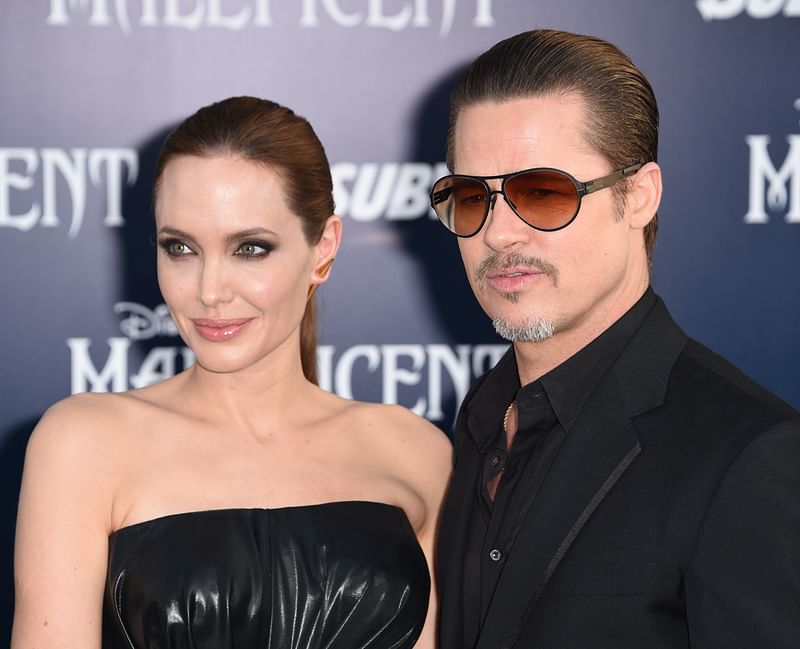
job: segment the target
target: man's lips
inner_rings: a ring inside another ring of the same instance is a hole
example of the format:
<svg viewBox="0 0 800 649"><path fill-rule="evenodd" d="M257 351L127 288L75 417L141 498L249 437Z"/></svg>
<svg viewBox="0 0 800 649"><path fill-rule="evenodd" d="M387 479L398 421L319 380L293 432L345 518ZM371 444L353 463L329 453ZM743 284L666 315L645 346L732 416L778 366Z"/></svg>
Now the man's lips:
<svg viewBox="0 0 800 649"><path fill-rule="evenodd" d="M212 342L223 342L232 339L241 333L253 319L251 318L211 319L205 318L192 319L196 331L204 338Z"/></svg>
<svg viewBox="0 0 800 649"><path fill-rule="evenodd" d="M496 290L503 292L513 292L519 290L529 283L549 275L541 270L536 268L524 267L512 267L490 271L486 275L486 280L489 285Z"/></svg>
<svg viewBox="0 0 800 649"><path fill-rule="evenodd" d="M502 255L496 252L491 254L478 264L474 273L475 286L478 291L482 291L488 287L503 293L513 293L526 287L526 285L549 280L555 288L558 284L558 269L552 264L541 258L518 252Z"/></svg>

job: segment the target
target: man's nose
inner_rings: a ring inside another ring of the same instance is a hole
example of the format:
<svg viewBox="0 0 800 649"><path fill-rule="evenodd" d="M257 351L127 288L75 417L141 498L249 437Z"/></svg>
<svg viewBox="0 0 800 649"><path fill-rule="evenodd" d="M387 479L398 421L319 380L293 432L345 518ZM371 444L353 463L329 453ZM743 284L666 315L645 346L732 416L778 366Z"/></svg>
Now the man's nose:
<svg viewBox="0 0 800 649"><path fill-rule="evenodd" d="M484 242L492 249L498 251L511 249L527 242L531 234L532 228L525 223L512 209L505 194L500 190L491 190L489 201L489 213L483 231Z"/></svg>

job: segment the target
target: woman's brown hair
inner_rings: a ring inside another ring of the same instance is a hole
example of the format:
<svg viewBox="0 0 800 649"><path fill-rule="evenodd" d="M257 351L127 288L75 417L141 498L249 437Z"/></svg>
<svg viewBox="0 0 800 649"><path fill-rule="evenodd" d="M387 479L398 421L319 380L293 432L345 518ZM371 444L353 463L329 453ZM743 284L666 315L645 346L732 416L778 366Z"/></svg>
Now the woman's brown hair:
<svg viewBox="0 0 800 649"><path fill-rule="evenodd" d="M202 108L179 124L164 141L156 167L153 192L154 202L159 190L159 183L166 165L175 157L186 155L204 157L220 155L234 155L263 165L276 172L282 178L287 205L300 219L306 240L312 246L320 241L326 221L334 212L330 167L323 147L308 121L291 110L272 101L247 96L229 98ZM310 296L301 322L300 339L300 352L303 371L308 380L317 383L316 362L316 346L317 328L315 298Z"/></svg>

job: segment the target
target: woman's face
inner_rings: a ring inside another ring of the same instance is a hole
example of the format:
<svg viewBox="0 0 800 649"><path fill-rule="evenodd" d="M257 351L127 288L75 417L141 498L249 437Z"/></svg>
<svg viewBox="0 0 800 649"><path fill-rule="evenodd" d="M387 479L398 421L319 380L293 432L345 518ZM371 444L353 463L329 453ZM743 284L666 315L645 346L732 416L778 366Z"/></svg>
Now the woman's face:
<svg viewBox="0 0 800 649"><path fill-rule="evenodd" d="M198 365L215 372L229 372L258 367L267 357L295 362L299 355L299 326L306 304L309 286L324 281L314 271L335 254L339 239L340 223L336 217L328 220L321 241L310 246L303 233L300 218L286 205L280 176L268 167L233 156L206 157L180 156L171 160L163 170L155 205L158 246L158 277L161 291L184 341L196 353Z"/></svg>

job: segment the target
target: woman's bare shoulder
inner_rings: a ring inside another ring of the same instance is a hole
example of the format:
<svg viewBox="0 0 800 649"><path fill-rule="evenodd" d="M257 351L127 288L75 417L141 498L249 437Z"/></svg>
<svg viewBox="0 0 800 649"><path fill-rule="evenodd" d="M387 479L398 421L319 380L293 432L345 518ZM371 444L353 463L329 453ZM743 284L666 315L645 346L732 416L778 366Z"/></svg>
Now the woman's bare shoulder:
<svg viewBox="0 0 800 649"><path fill-rule="evenodd" d="M353 415L351 420L358 433L369 436L370 446L377 445L377 451L399 466L406 467L414 474L418 471L424 475L449 470L451 464L452 446L447 436L433 424L404 407L397 405L353 402Z"/></svg>
<svg viewBox="0 0 800 649"><path fill-rule="evenodd" d="M325 406L319 409L317 419L338 432L348 435L357 445L359 450L376 460L382 459L394 466L405 467L412 465L418 466L422 472L438 471L451 466L452 445L448 437L437 427L427 420L417 415L407 408L399 405L364 402L347 399L326 392L324 399Z"/></svg>
<svg viewBox="0 0 800 649"><path fill-rule="evenodd" d="M440 429L426 419L414 413L406 407L400 405L353 402L360 418L371 427L375 428L381 436L385 435L398 442L403 444L431 446L434 450L445 451L449 452L451 446L448 438Z"/></svg>
<svg viewBox="0 0 800 649"><path fill-rule="evenodd" d="M413 507L407 510L418 534L429 534L438 519L441 503L452 468L452 446L447 436L430 422L401 406L393 405L369 404L364 407L363 415L369 423L374 458L381 458L388 474L393 475L413 492L424 507L415 516Z"/></svg>
<svg viewBox="0 0 800 649"><path fill-rule="evenodd" d="M80 393L66 398L52 405L43 415L30 436L26 452L26 465L41 465L43 470L51 470L58 466L78 471L83 467L90 468L95 474L105 468L112 472L112 465L128 444L132 422L136 421L143 409L151 407L131 393Z"/></svg>
<svg viewBox="0 0 800 649"><path fill-rule="evenodd" d="M34 430L35 436L79 438L83 436L91 437L99 432L110 434L119 429L119 424L125 420L126 416L133 414L146 403L133 392L121 393L82 393L70 396L55 403L47 409Z"/></svg>

